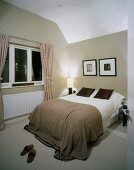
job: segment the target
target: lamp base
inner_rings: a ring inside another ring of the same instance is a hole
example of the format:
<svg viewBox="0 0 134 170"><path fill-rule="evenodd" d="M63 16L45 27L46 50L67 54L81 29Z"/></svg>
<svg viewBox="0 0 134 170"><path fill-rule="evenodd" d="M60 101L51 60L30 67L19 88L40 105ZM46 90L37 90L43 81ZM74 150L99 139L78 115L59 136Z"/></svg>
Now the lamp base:
<svg viewBox="0 0 134 170"><path fill-rule="evenodd" d="M69 92L69 94L72 94L72 88L68 88Z"/></svg>

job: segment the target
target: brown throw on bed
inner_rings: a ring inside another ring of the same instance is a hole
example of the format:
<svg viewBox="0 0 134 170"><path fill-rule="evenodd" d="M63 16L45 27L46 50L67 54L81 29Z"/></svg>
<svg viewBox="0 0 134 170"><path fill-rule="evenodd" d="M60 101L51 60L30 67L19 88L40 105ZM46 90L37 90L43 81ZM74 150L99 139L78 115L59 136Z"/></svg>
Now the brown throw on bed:
<svg viewBox="0 0 134 170"><path fill-rule="evenodd" d="M84 160L88 158L88 145L89 143L94 141L103 133L102 118L100 113L96 107L89 105L76 103L60 99L53 99L55 100L48 101L38 105L29 117L30 122L28 123L30 124L25 126L25 129L32 133L42 142L47 145L52 147L56 150L55 154L55 158L62 160L70 160L75 158Z"/></svg>

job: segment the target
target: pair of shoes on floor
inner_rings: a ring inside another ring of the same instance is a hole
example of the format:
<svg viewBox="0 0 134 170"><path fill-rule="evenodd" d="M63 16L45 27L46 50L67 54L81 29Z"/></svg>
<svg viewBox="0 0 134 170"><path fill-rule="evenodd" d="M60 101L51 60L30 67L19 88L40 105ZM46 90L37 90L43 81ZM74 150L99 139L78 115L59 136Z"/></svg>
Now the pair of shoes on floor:
<svg viewBox="0 0 134 170"><path fill-rule="evenodd" d="M36 150L32 148L34 148L34 145L32 144L29 145L26 145L20 154L22 156L28 153L27 163L31 163L34 159L36 155Z"/></svg>

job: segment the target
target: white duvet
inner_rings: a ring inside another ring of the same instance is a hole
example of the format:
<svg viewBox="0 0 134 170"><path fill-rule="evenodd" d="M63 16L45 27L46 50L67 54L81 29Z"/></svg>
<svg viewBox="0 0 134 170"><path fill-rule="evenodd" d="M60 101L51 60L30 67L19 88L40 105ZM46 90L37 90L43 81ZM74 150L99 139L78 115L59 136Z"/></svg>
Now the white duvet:
<svg viewBox="0 0 134 170"><path fill-rule="evenodd" d="M118 110L121 106L122 99L126 98L118 93L114 92L110 98L109 100L104 99L100 99L94 98L94 97L97 92L97 90L95 90L95 91L90 97L86 97L78 96L75 94L68 95L63 97L60 97L60 99L61 99L74 102L85 104L92 105L96 107L100 112L102 116L102 120L104 132L106 128L106 126L107 128L110 124L112 117L113 114L118 114Z"/></svg>

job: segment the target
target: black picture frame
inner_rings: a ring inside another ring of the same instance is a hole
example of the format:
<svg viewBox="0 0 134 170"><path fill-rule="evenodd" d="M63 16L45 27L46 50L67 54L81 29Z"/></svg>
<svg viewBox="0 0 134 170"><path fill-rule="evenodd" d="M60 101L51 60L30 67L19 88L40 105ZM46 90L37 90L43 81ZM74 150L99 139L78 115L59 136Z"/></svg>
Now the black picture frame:
<svg viewBox="0 0 134 170"><path fill-rule="evenodd" d="M107 58L99 59L99 76L117 76L116 60L116 57L112 57L114 58Z"/></svg>
<svg viewBox="0 0 134 170"><path fill-rule="evenodd" d="M97 60L95 59L91 59L93 60L84 60L82 61L83 69L83 76L97 76Z"/></svg>

